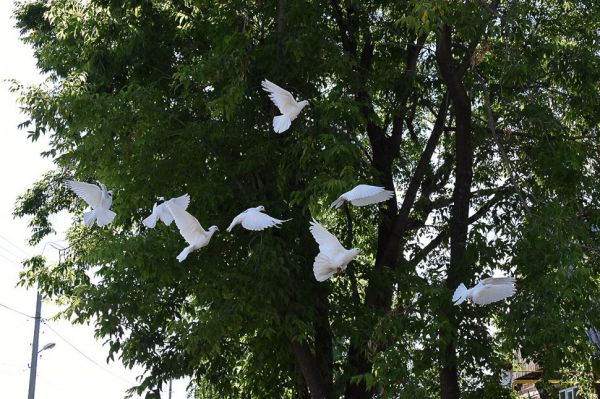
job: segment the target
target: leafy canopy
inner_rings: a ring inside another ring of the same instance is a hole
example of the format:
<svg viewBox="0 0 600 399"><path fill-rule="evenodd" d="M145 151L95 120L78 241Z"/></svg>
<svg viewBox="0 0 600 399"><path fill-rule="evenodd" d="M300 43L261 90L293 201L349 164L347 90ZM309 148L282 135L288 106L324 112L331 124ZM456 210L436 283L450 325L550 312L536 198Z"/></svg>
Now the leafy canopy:
<svg viewBox="0 0 600 399"><path fill-rule="evenodd" d="M56 171L45 175L17 201L16 216L33 215L31 244L40 242L53 229L47 217L65 208L76 215L69 237L72 246L58 265L48 265L38 257L24 263L23 284L38 284L46 297L67 303L64 316L78 323L94 321L97 334L126 365L140 364L147 371L136 390L150 394L169 379L191 375L201 397L237 398L312 397L457 397L453 384L468 398L509 396L497 381L500 369L518 351L547 370L561 372L589 387L600 366L584 333L592 325L599 326L598 204L600 80L600 3L593 1L404 2L366 1L35 0L17 4L15 15L25 42L33 46L39 67L48 77L43 86L14 86L29 117L23 125L32 141L48 135ZM240 229L231 234L217 233L206 247L180 264L174 258L185 244L173 226L147 230L141 224L158 196L172 197L190 193L190 212L204 225L227 226L233 216L248 207L262 205L275 217L294 219L280 228L257 234ZM363 251L346 273L320 285L312 276L312 262L319 249L307 230L313 216L349 245ZM82 229L82 204L64 185L65 179L100 180L114 191L115 221L107 228ZM459 281L468 285L497 271L518 277L518 295L508 301L481 308L466 304L454 309L449 299ZM284 135L273 134L270 121L277 112L259 85L265 77L311 103ZM331 212L327 204L360 182L396 190L398 203Z"/></svg>

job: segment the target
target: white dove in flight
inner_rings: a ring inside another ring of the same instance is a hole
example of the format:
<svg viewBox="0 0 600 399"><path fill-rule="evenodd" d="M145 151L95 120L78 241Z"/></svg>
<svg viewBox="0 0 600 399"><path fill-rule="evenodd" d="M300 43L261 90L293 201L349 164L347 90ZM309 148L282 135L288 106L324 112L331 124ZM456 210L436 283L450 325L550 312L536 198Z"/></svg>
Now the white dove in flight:
<svg viewBox="0 0 600 399"><path fill-rule="evenodd" d="M169 226L173 221L173 217L169 210L167 209L166 204L164 197L159 197L159 200L153 205L153 209L151 215L144 219L142 222L146 227L150 228L154 228L158 220L161 220L165 225ZM184 210L186 210L188 206L190 201L190 197L187 193L182 196L174 198L168 201L172 202L180 206Z"/></svg>
<svg viewBox="0 0 600 399"><path fill-rule="evenodd" d="M84 223L86 227L90 227L97 221L98 226L102 227L112 222L116 215L116 213L110 210L112 203L112 198L113 192L108 190L104 184L97 182L98 185L83 182L68 180L66 182L67 186L89 205L93 210L84 213Z"/></svg>
<svg viewBox="0 0 600 399"><path fill-rule="evenodd" d="M217 226L211 226L206 232L197 219L177 204L171 201L164 202L173 217L173 218L182 236L189 245L177 256L177 260L181 262L186 259L191 252L205 247L210 241L215 231L219 230Z"/></svg>
<svg viewBox="0 0 600 399"><path fill-rule="evenodd" d="M343 194L331 204L330 208L338 208L343 205L343 203L347 201L356 206L364 206L374 204L388 200L394 196L394 192L390 190L387 190L383 187L360 184L351 190Z"/></svg>
<svg viewBox="0 0 600 399"><path fill-rule="evenodd" d="M455 291L452 299L455 305L459 305L467 299L471 299L476 305L487 305L494 302L499 301L511 296L515 294L515 279L511 277L493 277L484 279L479 282L472 289L467 289L464 284L460 284Z"/></svg>
<svg viewBox="0 0 600 399"><path fill-rule="evenodd" d="M261 82L263 90L268 92L270 98L282 114L273 118L273 128L276 133L281 133L287 130L291 126L291 122L297 117L303 108L309 104L306 100L297 102L294 98L291 93L266 79Z"/></svg>
<svg viewBox="0 0 600 399"><path fill-rule="evenodd" d="M253 231L261 231L267 228L274 227L279 227L279 225L292 219L280 220L261 212L265 212L265 209L263 205L257 207L248 209L236 216L226 230L229 233L237 224L241 224L245 229Z"/></svg>
<svg viewBox="0 0 600 399"><path fill-rule="evenodd" d="M316 241L319 245L320 252L315 258L313 265L313 270L316 280L321 282L326 280L336 273L345 271L348 264L351 261L360 253L360 249L354 248L347 250L342 246L336 237L327 230L314 219L311 223L310 231Z"/></svg>

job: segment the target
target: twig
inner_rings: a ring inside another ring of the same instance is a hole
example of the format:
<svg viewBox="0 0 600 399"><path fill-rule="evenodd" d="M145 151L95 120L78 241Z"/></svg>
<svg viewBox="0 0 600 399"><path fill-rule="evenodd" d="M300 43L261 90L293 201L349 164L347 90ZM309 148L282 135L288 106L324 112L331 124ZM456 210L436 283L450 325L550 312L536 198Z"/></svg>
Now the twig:
<svg viewBox="0 0 600 399"><path fill-rule="evenodd" d="M346 215L347 221L347 229L346 240L346 244L348 247L352 247L353 237L353 222L351 212L347 202L344 202L343 206L345 215Z"/></svg>
<svg viewBox="0 0 600 399"><path fill-rule="evenodd" d="M500 152L504 164L509 173L510 180L517 193L518 197L527 214L531 217L532 215L531 211L524 197L521 189L517 181L509 159L500 141L495 128L495 123L493 113L491 108L489 91L486 83L482 75L475 69L475 74L480 82L483 90L485 107L487 112L487 119L488 127Z"/></svg>
<svg viewBox="0 0 600 399"><path fill-rule="evenodd" d="M343 208L347 219L347 224L346 247L352 247L353 237L353 222L351 212L347 202L344 202ZM347 274L350 280L354 298L360 303L360 298L358 290L358 285L355 273L356 263L355 261L355 266L349 269Z"/></svg>

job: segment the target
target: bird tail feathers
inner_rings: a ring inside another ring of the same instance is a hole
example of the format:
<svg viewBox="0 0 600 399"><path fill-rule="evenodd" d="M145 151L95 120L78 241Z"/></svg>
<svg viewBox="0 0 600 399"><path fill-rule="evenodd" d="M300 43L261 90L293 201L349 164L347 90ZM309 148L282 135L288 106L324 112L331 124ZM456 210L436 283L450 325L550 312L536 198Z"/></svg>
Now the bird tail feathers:
<svg viewBox="0 0 600 399"><path fill-rule="evenodd" d="M183 262L192 251L191 247L189 246L183 249L181 253L177 256L177 259L180 263Z"/></svg>
<svg viewBox="0 0 600 399"><path fill-rule="evenodd" d="M155 228L157 221L157 217L155 213L153 213L148 217L146 218L142 221L143 225L147 227L148 228Z"/></svg>
<svg viewBox="0 0 600 399"><path fill-rule="evenodd" d="M273 119L273 127L275 132L277 133L281 133L287 130L291 125L291 120L288 116L284 115L278 115L280 116L275 116Z"/></svg>
<svg viewBox="0 0 600 399"><path fill-rule="evenodd" d="M330 208L334 208L335 207L336 209L341 207L345 201L341 196L331 204Z"/></svg>
<svg viewBox="0 0 600 399"><path fill-rule="evenodd" d="M226 231L230 233L234 227L237 223L235 223L235 221L231 223L226 230Z"/></svg>
<svg viewBox="0 0 600 399"><path fill-rule="evenodd" d="M106 225L112 222L116 215L116 213L110 210L106 209L99 209L101 210L96 210L97 224L101 227Z"/></svg>
<svg viewBox="0 0 600 399"><path fill-rule="evenodd" d="M317 281L321 282L326 280L337 272L336 268L332 268L331 261L325 254L319 253L316 257L313 265L313 269L314 275Z"/></svg>
<svg viewBox="0 0 600 399"><path fill-rule="evenodd" d="M454 293L452 299L454 303L454 305L459 305L466 300L467 294L468 289L466 287L462 282L457 288Z"/></svg>
<svg viewBox="0 0 600 399"><path fill-rule="evenodd" d="M84 225L89 228L90 227L94 224L94 222L96 219L96 211L94 210L90 210L92 211L86 212L84 213L83 217L84 221Z"/></svg>

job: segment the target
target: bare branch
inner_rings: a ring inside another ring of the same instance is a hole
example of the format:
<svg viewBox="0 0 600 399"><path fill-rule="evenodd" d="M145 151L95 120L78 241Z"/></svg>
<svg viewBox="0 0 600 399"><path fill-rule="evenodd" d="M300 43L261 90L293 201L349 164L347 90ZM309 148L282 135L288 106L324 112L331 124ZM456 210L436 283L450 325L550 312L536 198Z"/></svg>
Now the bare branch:
<svg viewBox="0 0 600 399"><path fill-rule="evenodd" d="M433 239L429 243L413 256L414 257L408 261L409 265L414 268L422 261L449 236L449 229L444 229ZM510 187L504 187L497 192L492 198L479 208L477 212L476 212L468 218L468 223L469 225L474 223L487 214L487 212L505 197L514 188Z"/></svg>
<svg viewBox="0 0 600 399"><path fill-rule="evenodd" d="M516 190L520 201L528 216L531 216L531 211L528 205L517 181L509 159L505 150L496 132L495 121L491 107L489 90L483 76L478 71L474 71L481 84L484 94L484 102L487 113L488 130L490 131L499 150L504 164L509 174L510 181Z"/></svg>
<svg viewBox="0 0 600 399"><path fill-rule="evenodd" d="M443 98L439 108L435 123L428 141L425 147L414 172L405 195L403 202L395 221L388 247L385 249L383 259L390 259L394 258L398 255L389 253L395 248L391 243L400 241L408 224L410 211L415 203L417 193L430 162L432 156L442 134L445 123L449 100L448 92Z"/></svg>

